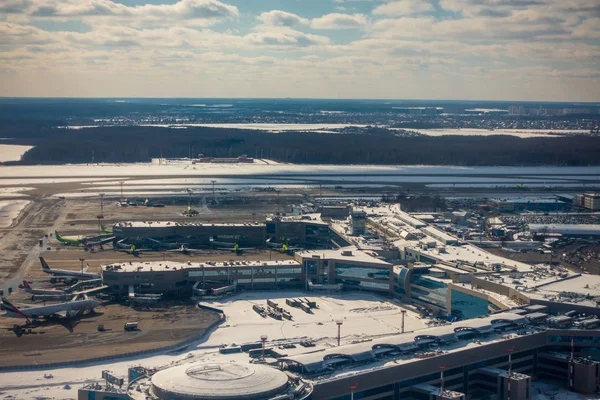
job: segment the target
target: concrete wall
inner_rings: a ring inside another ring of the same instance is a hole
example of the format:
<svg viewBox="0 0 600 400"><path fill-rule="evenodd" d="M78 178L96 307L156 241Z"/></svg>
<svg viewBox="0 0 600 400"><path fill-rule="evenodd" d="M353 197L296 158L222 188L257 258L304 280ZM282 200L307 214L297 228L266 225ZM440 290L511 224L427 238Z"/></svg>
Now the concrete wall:
<svg viewBox="0 0 600 400"><path fill-rule="evenodd" d="M499 283L494 282L486 280L473 276L471 283L476 287L506 296L512 299L516 299L520 300L525 303L529 304L531 302L529 298L524 294L510 287L505 286Z"/></svg>
<svg viewBox="0 0 600 400"><path fill-rule="evenodd" d="M595 393L597 385L597 375L598 373L596 364L584 364L577 361L574 365L574 391L581 393Z"/></svg>
<svg viewBox="0 0 600 400"><path fill-rule="evenodd" d="M130 398L126 393L122 393L108 392L100 390L93 390L79 389L77 400L87 400L91 399L98 400L111 399L109 400L121 399L126 400Z"/></svg>

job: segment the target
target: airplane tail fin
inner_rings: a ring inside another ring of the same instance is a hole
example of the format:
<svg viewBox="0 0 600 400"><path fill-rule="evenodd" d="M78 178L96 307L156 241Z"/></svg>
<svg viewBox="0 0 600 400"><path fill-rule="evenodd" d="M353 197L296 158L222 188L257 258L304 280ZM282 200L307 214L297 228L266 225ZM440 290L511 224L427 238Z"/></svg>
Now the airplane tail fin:
<svg viewBox="0 0 600 400"><path fill-rule="evenodd" d="M24 314L16 307L11 303L4 297L2 297L1 300L4 307L8 310L18 314L25 318L29 318Z"/></svg>
<svg viewBox="0 0 600 400"><path fill-rule="evenodd" d="M23 280L23 285L25 289L31 289L31 287L27 281L25 280Z"/></svg>
<svg viewBox="0 0 600 400"><path fill-rule="evenodd" d="M83 267L83 272L86 273L88 271L89 267L89 263L86 263L86 267L84 269Z"/></svg>
<svg viewBox="0 0 600 400"><path fill-rule="evenodd" d="M43 270L49 271L51 269L47 263L44 259L43 257L39 257L42 267Z"/></svg>

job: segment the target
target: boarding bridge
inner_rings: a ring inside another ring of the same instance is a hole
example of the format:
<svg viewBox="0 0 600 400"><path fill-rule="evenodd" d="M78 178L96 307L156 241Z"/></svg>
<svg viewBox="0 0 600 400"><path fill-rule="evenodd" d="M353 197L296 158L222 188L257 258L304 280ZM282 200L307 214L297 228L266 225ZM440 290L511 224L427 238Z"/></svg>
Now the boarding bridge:
<svg viewBox="0 0 600 400"><path fill-rule="evenodd" d="M92 288L76 293L78 294L91 295L95 295L101 293L106 292L110 289L109 286L103 285L103 286Z"/></svg>
<svg viewBox="0 0 600 400"><path fill-rule="evenodd" d="M102 283L102 279L92 279L94 280L80 281L78 282L66 289L66 292L70 293L79 292L81 288L82 289L88 287L96 287L101 285Z"/></svg>

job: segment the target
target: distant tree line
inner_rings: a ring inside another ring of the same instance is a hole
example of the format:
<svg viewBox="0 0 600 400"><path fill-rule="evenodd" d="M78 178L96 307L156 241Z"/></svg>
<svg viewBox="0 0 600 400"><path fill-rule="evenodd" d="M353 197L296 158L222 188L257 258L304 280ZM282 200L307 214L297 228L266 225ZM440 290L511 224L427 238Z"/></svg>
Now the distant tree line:
<svg viewBox="0 0 600 400"><path fill-rule="evenodd" d="M146 162L161 155L166 158L186 157L201 154L214 157L234 157L245 154L251 157L268 158L283 162L310 164L390 164L411 165L415 164L476 166L493 165L529 165L584 166L600 164L600 137L521 138L510 136L486 136L398 137L390 130L388 135L378 129L370 134L332 134L297 132L272 133L260 131L210 128L206 127L175 129L155 127L103 127L87 129L62 129L31 126L0 126L0 137L15 138L4 143L28 144L36 147L26 152L20 164L35 164L90 163L92 159L96 162Z"/></svg>

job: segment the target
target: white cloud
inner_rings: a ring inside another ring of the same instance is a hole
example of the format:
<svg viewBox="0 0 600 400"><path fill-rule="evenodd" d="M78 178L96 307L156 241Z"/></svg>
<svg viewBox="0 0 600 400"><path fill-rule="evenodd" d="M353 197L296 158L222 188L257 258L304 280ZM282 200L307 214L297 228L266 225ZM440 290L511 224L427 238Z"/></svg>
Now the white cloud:
<svg viewBox="0 0 600 400"><path fill-rule="evenodd" d="M351 14L331 13L318 18L313 19L311 23L312 28L317 29L344 29L359 28L365 26L368 22L367 17L363 14Z"/></svg>
<svg viewBox="0 0 600 400"><path fill-rule="evenodd" d="M266 31L262 31L249 34L244 39L248 44L265 46L286 47L304 47L329 44L330 40L329 37L303 33L302 32L287 28L282 28Z"/></svg>
<svg viewBox="0 0 600 400"><path fill-rule="evenodd" d="M47 18L70 19L79 18L90 21L97 20L112 20L137 26L150 22L167 24L177 21L193 21L199 24L208 25L224 19L236 17L240 14L237 7L224 3L218 0L182 0L173 4L148 4L136 6L129 6L109 0L22 0L19 6L17 1L13 1L11 8L18 19L19 13L30 18Z"/></svg>
<svg viewBox="0 0 600 400"><path fill-rule="evenodd" d="M129 6L110 0L0 0L0 86L6 95L180 96L353 97L397 97L531 99L598 101L600 90L600 15L595 14L600 6L599 0L438 0L373 0L374 16L350 12L327 14L312 20L283 10L274 10L235 21L240 11L225 0L181 0L173 4ZM89 27L87 32L59 31L63 21L78 21ZM338 43L338 36L326 30L354 28L352 39ZM49 19L61 21L49 32L32 26ZM455 13L442 19L434 13L433 3ZM338 0L338 4L353 8L353 0ZM223 22L217 30L209 29L215 22ZM254 20L254 27L244 24ZM350 78L356 84L346 85Z"/></svg>
<svg viewBox="0 0 600 400"><path fill-rule="evenodd" d="M303 18L295 14L279 10L273 10L271 11L262 13L256 18L260 21L265 25L271 26L286 27L294 27L300 25L308 25L309 23L308 19Z"/></svg>
<svg viewBox="0 0 600 400"><path fill-rule="evenodd" d="M422 13L433 12L435 9L430 0L398 0L377 6L373 11L373 15L396 16L401 16Z"/></svg>

